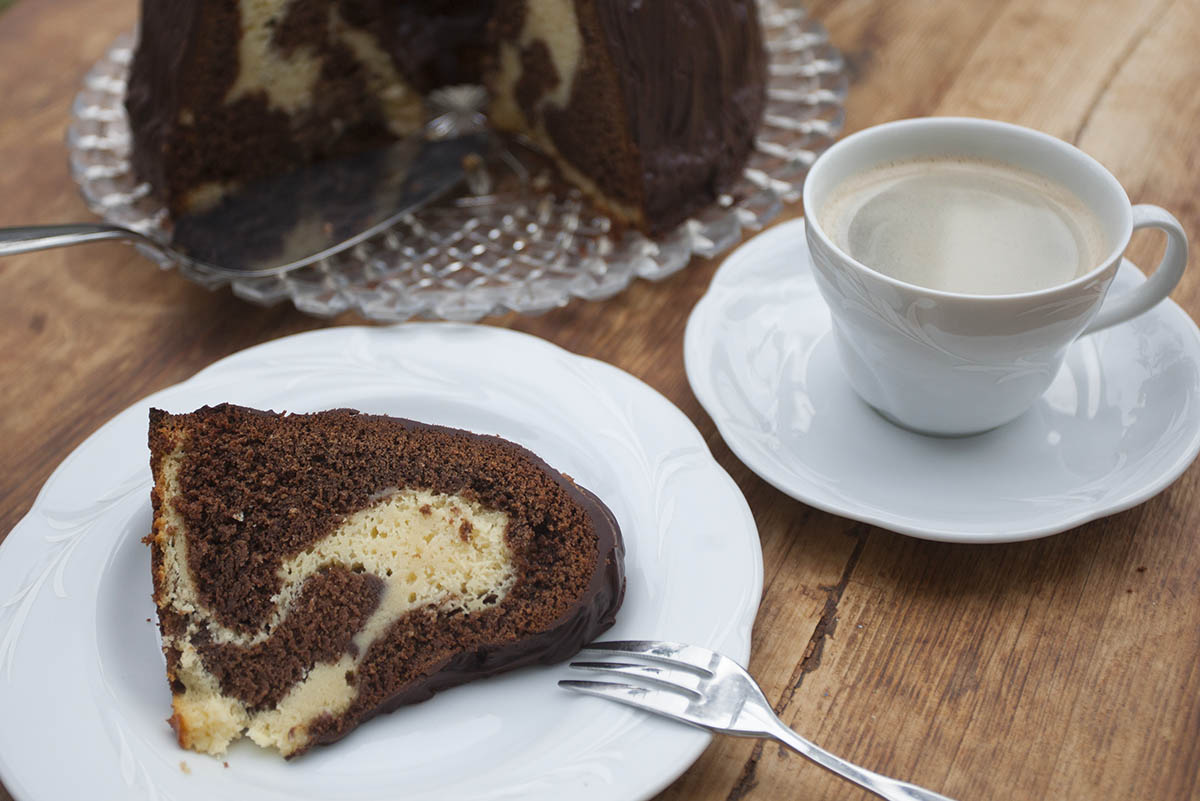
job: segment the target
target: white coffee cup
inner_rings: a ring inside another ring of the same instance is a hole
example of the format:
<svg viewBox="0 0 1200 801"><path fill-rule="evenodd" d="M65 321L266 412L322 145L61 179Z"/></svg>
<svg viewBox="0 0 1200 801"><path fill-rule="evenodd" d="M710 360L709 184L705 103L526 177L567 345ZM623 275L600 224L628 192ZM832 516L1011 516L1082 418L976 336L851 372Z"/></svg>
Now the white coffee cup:
<svg viewBox="0 0 1200 801"><path fill-rule="evenodd" d="M1169 295L1181 277L1187 261L1187 240L1183 228L1171 214L1153 204L1132 206L1120 183L1097 161L1067 143L1040 132L1001 122L966 118L922 118L887 123L855 133L832 146L812 165L803 190L807 237L819 290L831 311L836 346L849 383L864 400L890 420L915 431L940 435L964 435L989 430L1019 417L1049 387L1072 341L1144 313ZM1053 181L1081 199L1097 218L1112 249L1082 276L1050 288L1004 295L961 294L916 286L871 269L836 246L822 226L817 212L841 183L871 168L912 159L968 159L1010 165ZM1167 233L1167 249L1155 273L1137 289L1105 298L1134 229L1157 227Z"/></svg>

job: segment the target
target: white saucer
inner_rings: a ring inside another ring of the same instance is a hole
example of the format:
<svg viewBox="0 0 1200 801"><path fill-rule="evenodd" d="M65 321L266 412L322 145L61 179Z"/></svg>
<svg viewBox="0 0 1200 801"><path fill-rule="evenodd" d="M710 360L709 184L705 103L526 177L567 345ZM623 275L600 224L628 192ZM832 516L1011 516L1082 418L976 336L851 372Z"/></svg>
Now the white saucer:
<svg viewBox="0 0 1200 801"><path fill-rule="evenodd" d="M636 801L652 797L692 764L710 741L710 734L555 686L569 671L562 665L527 668L441 693L431 700L369 721L342 741L289 762L241 741L222 760L179 749L166 722L170 702L151 598L149 551L140 541L151 525L146 412L151 405L178 412L223 401L296 412L345 406L497 434L525 445L602 497L620 521L627 549L625 602L606 638L683 640L711 647L746 663L763 575L756 525L744 498L685 415L649 386L610 365L575 355L537 338L491 327L423 324L386 328L333 328L280 339L236 354L134 405L96 431L54 471L28 514L0 545L0 778L17 801L124 799L131 801L384 801L514 801Z"/></svg>
<svg viewBox="0 0 1200 801"><path fill-rule="evenodd" d="M1170 300L1132 321L1076 342L1054 383L1032 409L1012 423L984 434L952 440L915 434L888 423L857 397L843 376L829 332L830 318L813 280L802 219L777 226L746 244L727 259L690 317L685 339L685 362L690 385L733 451L751 470L788 495L820 509L921 538L959 542L1008 542L1050 535L1136 505L1168 487L1200 452L1200 331L1184 311ZM1112 287L1118 293L1146 279L1135 266L1124 262Z"/></svg>

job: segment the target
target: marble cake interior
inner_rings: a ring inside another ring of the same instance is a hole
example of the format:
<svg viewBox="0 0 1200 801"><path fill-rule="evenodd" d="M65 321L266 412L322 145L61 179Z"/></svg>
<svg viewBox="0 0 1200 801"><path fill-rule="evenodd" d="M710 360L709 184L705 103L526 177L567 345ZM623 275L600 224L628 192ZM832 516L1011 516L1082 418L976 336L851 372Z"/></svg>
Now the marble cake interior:
<svg viewBox="0 0 1200 801"><path fill-rule="evenodd" d="M377 712L427 697L441 688L524 664L561 660L611 624L622 593L620 533L604 505L519 447L494 438L347 412L282 417L229 406L184 415L153 414L151 436L155 521L151 537L155 594L173 699L172 721L182 746L218 755L242 734L289 757L340 737Z"/></svg>

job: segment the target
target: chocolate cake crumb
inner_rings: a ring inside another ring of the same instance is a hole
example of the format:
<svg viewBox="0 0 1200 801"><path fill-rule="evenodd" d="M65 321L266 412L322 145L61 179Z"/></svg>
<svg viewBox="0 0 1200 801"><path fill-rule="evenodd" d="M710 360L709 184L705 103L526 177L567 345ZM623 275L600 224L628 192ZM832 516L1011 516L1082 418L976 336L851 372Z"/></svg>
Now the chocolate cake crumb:
<svg viewBox="0 0 1200 801"><path fill-rule="evenodd" d="M319 662L332 662L353 647L353 637L377 606L382 590L382 581L376 576L357 573L341 568L331 568L309 579L281 624L261 643L250 647L212 643L203 631L193 639L207 667L217 678L224 692L240 700L253 711L273 706Z"/></svg>

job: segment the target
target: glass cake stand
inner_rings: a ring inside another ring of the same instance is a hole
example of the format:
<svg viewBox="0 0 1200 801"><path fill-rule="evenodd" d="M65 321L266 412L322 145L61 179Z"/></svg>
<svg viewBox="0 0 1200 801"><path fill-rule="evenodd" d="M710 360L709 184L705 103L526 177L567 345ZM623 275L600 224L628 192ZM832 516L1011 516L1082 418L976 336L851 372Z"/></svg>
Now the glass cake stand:
<svg viewBox="0 0 1200 801"><path fill-rule="evenodd" d="M493 185L516 188L455 196L407 216L390 229L328 259L275 276L231 279L140 247L145 256L208 288L229 284L236 296L265 306L289 299L303 312L326 317L353 310L366 319L395 322L416 318L470 321L511 311L536 315L575 299L601 300L619 293L636 277L658 280L685 267L694 255L712 258L738 242L743 230L758 230L778 215L783 204L798 200L809 166L841 131L848 80L842 57L818 22L780 0L759 0L770 59L767 107L753 154L738 185L712 206L668 233L651 239L636 231L621 231L572 190L554 189L553 182L537 180L540 160L513 147L514 171L535 175L529 182L496 181ZM89 207L106 221L130 227L166 244L171 237L167 211L134 176L130 162L131 139L123 101L135 39L128 33L120 37L86 76L74 103L67 139L71 170Z"/></svg>

